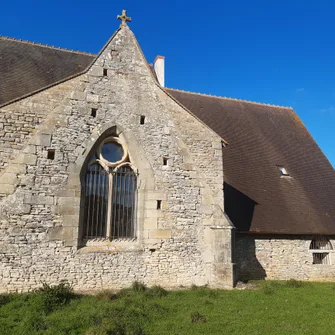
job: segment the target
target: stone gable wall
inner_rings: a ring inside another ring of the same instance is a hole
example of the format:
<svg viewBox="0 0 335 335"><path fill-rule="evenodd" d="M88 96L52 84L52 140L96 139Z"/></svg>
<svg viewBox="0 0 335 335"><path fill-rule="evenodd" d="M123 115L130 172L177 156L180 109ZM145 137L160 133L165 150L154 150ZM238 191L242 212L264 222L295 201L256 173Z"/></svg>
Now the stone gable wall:
<svg viewBox="0 0 335 335"><path fill-rule="evenodd" d="M57 110L62 110L65 106L62 101L63 98L71 88L73 85L73 81L68 82L51 88L29 98L17 103L14 103L2 108L0 114L0 149L1 153L0 158L0 174L5 169L9 161L15 158L22 150L27 142L36 131L37 127L45 121L48 114L53 111L57 114Z"/></svg>
<svg viewBox="0 0 335 335"><path fill-rule="evenodd" d="M0 151L6 154L1 158L2 170L0 176L0 290L5 291L26 291L40 286L43 281L54 284L64 279L69 280L75 289L86 290L124 287L136 280L149 284L158 284L169 287L196 284L209 284L216 287L231 286L234 280L231 259L231 226L223 214L223 181L221 139L174 101L156 84L132 33L126 27L118 31L86 74L10 105L1 110L2 115L21 115L26 120L29 131L18 137L15 145L5 138L0 143ZM109 129L117 129L119 136L128 146L131 161L139 169L138 209L137 214L138 236L136 242L111 242L87 246L81 244L80 235L81 213L82 208L80 174L91 151ZM11 125L6 124L8 134L21 125L14 120ZM48 149L55 149L55 160L47 158ZM156 200L162 200L162 210L156 210ZM91 117L91 108L97 108L97 117ZM144 126L139 123L141 114L146 117ZM168 157L168 166L163 166L162 157Z"/></svg>
<svg viewBox="0 0 335 335"><path fill-rule="evenodd" d="M334 249L329 252L330 256L331 264L313 264L313 251L309 249L311 241L316 236L277 236L273 237L269 236L256 236L236 234L236 251L235 258L237 274L237 280L265 279L280 280L290 280L288 279L319 281L334 281L335 275L335 251ZM335 237L330 237L329 239L333 247L335 246Z"/></svg>

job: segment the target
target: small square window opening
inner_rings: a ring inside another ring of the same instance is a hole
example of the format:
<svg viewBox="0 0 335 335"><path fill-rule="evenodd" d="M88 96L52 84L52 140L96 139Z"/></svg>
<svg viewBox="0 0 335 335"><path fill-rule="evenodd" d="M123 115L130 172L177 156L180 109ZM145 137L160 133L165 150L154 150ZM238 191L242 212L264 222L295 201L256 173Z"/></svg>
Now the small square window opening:
<svg viewBox="0 0 335 335"><path fill-rule="evenodd" d="M91 115L94 119L96 117L97 113L97 108L92 108L91 111Z"/></svg>
<svg viewBox="0 0 335 335"><path fill-rule="evenodd" d="M55 150L53 149L48 149L47 155L47 159L52 160L54 160L55 156Z"/></svg>
<svg viewBox="0 0 335 335"><path fill-rule="evenodd" d="M160 210L161 209L162 201L163 200L157 200L157 210Z"/></svg>
<svg viewBox="0 0 335 335"><path fill-rule="evenodd" d="M140 123L142 126L145 122L145 116L141 115L140 118Z"/></svg>
<svg viewBox="0 0 335 335"><path fill-rule="evenodd" d="M168 165L168 158L167 157L163 157L163 165L166 166Z"/></svg>
<svg viewBox="0 0 335 335"><path fill-rule="evenodd" d="M108 71L105 67L103 70L103 75L106 76L108 75Z"/></svg>

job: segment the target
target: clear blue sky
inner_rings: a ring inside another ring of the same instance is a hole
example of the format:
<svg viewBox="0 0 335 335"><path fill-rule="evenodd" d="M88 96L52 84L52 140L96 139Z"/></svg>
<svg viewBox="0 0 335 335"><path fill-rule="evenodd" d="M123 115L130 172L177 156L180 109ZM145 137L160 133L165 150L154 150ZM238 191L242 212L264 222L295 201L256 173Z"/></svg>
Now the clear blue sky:
<svg viewBox="0 0 335 335"><path fill-rule="evenodd" d="M128 15L132 17L131 28L136 35L148 61L152 62L157 54L166 56L166 86L187 90L293 107L332 164L335 165L335 1L287 0L276 1L262 0L209 1L189 0L147 1L133 0L118 1L112 0L89 1L85 0L32 1L12 0L2 1L0 16L0 34L7 36L78 50L97 53L120 23L115 19L123 8L128 10Z"/></svg>

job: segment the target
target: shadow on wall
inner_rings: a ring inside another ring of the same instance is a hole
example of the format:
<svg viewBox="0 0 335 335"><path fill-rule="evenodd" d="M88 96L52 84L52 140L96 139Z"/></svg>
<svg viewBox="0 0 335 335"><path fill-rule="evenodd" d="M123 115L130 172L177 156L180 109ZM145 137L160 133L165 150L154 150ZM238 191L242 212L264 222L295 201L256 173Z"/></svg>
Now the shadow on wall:
<svg viewBox="0 0 335 335"><path fill-rule="evenodd" d="M245 234L240 234L237 232L249 232L254 214L254 210L257 203L253 200L229 184L224 183L224 205L226 213L236 228L235 243L234 257L236 265L236 280L240 281L257 280L261 280L266 278L266 273L256 256L255 240L253 236Z"/></svg>
<svg viewBox="0 0 335 335"><path fill-rule="evenodd" d="M247 196L229 184L224 183L224 205L225 211L237 230L240 231L249 231L250 229L255 207L257 203Z"/></svg>
<svg viewBox="0 0 335 335"><path fill-rule="evenodd" d="M256 256L255 247L255 238L249 235L236 233L235 238L235 251L236 273L236 280L244 282L250 280L264 280L267 276L265 270L258 260Z"/></svg>

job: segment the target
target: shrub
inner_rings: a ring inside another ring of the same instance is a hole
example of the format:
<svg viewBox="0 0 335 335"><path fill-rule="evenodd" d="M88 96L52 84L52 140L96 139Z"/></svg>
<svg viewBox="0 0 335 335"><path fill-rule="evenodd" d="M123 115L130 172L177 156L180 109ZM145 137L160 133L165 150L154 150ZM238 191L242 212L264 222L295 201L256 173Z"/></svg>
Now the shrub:
<svg viewBox="0 0 335 335"><path fill-rule="evenodd" d="M44 311L47 314L51 312L55 309L63 306L69 303L71 299L73 299L75 295L71 286L67 281L61 281L59 285L51 286L47 283L43 283L43 287L36 291L41 295L42 300L41 304Z"/></svg>
<svg viewBox="0 0 335 335"><path fill-rule="evenodd" d="M143 283L136 281L132 283L131 289L135 292L142 292L146 291L147 288Z"/></svg>
<svg viewBox="0 0 335 335"><path fill-rule="evenodd" d="M118 296L117 294L110 290L103 290L99 292L96 295L96 297L100 300L113 300L117 298Z"/></svg>
<svg viewBox="0 0 335 335"><path fill-rule="evenodd" d="M4 294L0 294L0 307L10 302L10 298L9 295Z"/></svg>
<svg viewBox="0 0 335 335"><path fill-rule="evenodd" d="M160 298L165 296L168 295L168 291L163 288L160 286L154 285L156 286L154 286L147 290L146 295L147 297L152 298Z"/></svg>
<svg viewBox="0 0 335 335"><path fill-rule="evenodd" d="M206 323L207 321L206 317L202 315L198 312L195 312L191 314L191 322L194 323Z"/></svg>
<svg viewBox="0 0 335 335"><path fill-rule="evenodd" d="M294 279L289 279L291 280L286 281L286 286L292 288L299 288L303 287L304 283L302 281L298 281Z"/></svg>
<svg viewBox="0 0 335 335"><path fill-rule="evenodd" d="M280 287L280 284L278 282L272 281L266 281L262 282L262 289L265 295L270 295L274 294L276 290Z"/></svg>

